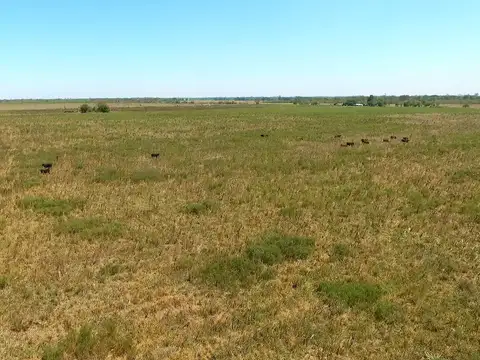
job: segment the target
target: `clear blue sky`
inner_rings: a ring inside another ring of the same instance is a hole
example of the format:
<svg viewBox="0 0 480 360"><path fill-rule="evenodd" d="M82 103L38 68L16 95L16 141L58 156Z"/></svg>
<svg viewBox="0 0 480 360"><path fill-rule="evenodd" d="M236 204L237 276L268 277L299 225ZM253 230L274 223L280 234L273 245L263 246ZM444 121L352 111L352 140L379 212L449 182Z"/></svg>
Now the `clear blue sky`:
<svg viewBox="0 0 480 360"><path fill-rule="evenodd" d="M341 1L303 0L205 0L148 0L98 0L0 0L0 98L133 97L149 96L170 97L311 95L396 94L455 94L480 92L480 0L345 0Z"/></svg>

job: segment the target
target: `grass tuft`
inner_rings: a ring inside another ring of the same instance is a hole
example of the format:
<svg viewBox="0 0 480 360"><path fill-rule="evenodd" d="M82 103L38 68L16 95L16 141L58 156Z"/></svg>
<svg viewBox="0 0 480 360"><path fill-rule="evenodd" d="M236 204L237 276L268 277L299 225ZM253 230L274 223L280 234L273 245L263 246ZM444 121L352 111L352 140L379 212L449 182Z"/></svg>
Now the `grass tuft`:
<svg viewBox="0 0 480 360"><path fill-rule="evenodd" d="M205 282L211 285L226 289L226 288L245 287L250 285L260 280L267 280L273 278L273 272L258 262L251 259L245 256L229 257L220 256L203 268L200 274L201 279Z"/></svg>
<svg viewBox="0 0 480 360"><path fill-rule="evenodd" d="M279 212L281 216L294 219L299 217L300 213L298 210L293 207L284 207L279 210Z"/></svg>
<svg viewBox="0 0 480 360"><path fill-rule="evenodd" d="M42 197L26 197L19 202L20 207L24 209L29 209L35 211L35 212L53 216L59 216L66 215L76 209L82 209L85 203L83 200L73 199L69 200L61 199L53 199Z"/></svg>
<svg viewBox="0 0 480 360"><path fill-rule="evenodd" d="M186 205L185 206L183 210L185 213L195 215L199 215L211 212L214 208L214 204L210 201L202 201L204 202L196 203L190 203Z"/></svg>
<svg viewBox="0 0 480 360"><path fill-rule="evenodd" d="M399 318L399 313L397 307L389 302L382 301L377 304L376 305L374 309L374 315L376 320L381 321L382 321L388 324L392 324L398 320Z"/></svg>
<svg viewBox="0 0 480 360"><path fill-rule="evenodd" d="M49 344L44 347L41 360L58 360L74 358L75 359L104 359L110 356L119 357L126 359L134 359L136 353L132 334L125 325L121 325L116 321L112 319L108 319L97 325L87 324L82 326L77 330L73 330L63 339L54 344Z"/></svg>
<svg viewBox="0 0 480 360"><path fill-rule="evenodd" d="M334 260L341 261L350 256L351 256L351 251L349 247L345 244L339 243L338 244L334 244L332 248L332 254L331 256Z"/></svg>
<svg viewBox="0 0 480 360"><path fill-rule="evenodd" d="M122 265L115 263L109 263L100 269L98 276L101 281L103 281L108 277L112 277L120 273L125 269Z"/></svg>
<svg viewBox="0 0 480 360"><path fill-rule="evenodd" d="M1 290L5 289L8 285L9 282L7 277L5 276L0 276L0 290Z"/></svg>
<svg viewBox="0 0 480 360"><path fill-rule="evenodd" d="M60 224L58 229L60 233L65 233L79 236L85 239L92 240L99 238L115 238L121 235L123 231L123 228L121 224L117 222L111 222L101 218L72 218Z"/></svg>

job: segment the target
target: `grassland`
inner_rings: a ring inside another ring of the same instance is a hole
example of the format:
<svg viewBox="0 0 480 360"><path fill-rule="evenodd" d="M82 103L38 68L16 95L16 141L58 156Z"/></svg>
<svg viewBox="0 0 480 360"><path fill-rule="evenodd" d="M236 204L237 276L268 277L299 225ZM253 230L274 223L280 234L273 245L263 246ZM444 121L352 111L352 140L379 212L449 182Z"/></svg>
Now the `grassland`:
<svg viewBox="0 0 480 360"><path fill-rule="evenodd" d="M340 359L480 359L480 111L473 109L357 109L318 107L271 106L224 109L96 113L83 114L54 112L0 112L0 359L6 359ZM43 162L53 162L52 174L42 175L39 170ZM381 142L391 135L411 137L407 145L397 140ZM356 141L355 148L341 148L341 141ZM360 138L369 138L371 145L360 145Z"/></svg>

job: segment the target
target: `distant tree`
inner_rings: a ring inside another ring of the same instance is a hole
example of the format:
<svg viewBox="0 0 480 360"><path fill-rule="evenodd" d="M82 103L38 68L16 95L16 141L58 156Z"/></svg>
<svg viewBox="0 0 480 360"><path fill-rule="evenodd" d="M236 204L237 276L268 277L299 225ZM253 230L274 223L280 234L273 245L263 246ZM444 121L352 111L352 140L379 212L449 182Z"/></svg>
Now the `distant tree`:
<svg viewBox="0 0 480 360"><path fill-rule="evenodd" d="M374 96L372 95L370 95L367 100L367 106L373 107L377 105L377 103Z"/></svg>
<svg viewBox="0 0 480 360"><path fill-rule="evenodd" d="M91 109L88 104L82 104L79 109L80 112L82 113L86 113L90 111L91 111Z"/></svg>
<svg viewBox="0 0 480 360"><path fill-rule="evenodd" d="M96 107L96 112L106 113L110 112L110 107L105 103L98 103Z"/></svg>
<svg viewBox="0 0 480 360"><path fill-rule="evenodd" d="M343 102L343 106L356 106L357 101L356 103L355 99L349 99Z"/></svg>
<svg viewBox="0 0 480 360"><path fill-rule="evenodd" d="M296 97L293 102L293 104L298 105L298 104L302 104L303 101L302 100L300 97Z"/></svg>
<svg viewBox="0 0 480 360"><path fill-rule="evenodd" d="M384 99L379 98L376 102L376 106L383 107L385 106L385 102Z"/></svg>
<svg viewBox="0 0 480 360"><path fill-rule="evenodd" d="M465 104L464 103L463 108L468 108L471 106L469 104Z"/></svg>

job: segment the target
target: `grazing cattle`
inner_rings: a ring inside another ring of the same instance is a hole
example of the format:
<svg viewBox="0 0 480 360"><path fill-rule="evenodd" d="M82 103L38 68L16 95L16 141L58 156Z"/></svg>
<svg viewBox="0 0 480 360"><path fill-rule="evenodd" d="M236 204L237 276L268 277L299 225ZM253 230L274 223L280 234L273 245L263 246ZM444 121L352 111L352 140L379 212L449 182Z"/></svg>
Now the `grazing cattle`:
<svg viewBox="0 0 480 360"><path fill-rule="evenodd" d="M53 164L51 163L43 163L42 166L43 167L46 169L48 169L52 168Z"/></svg>
<svg viewBox="0 0 480 360"><path fill-rule="evenodd" d="M160 154L158 153L152 153L151 156L153 158L158 158Z"/></svg>
<svg viewBox="0 0 480 360"><path fill-rule="evenodd" d="M44 169L40 169L40 172L43 174L49 174L50 172L50 168L46 168Z"/></svg>
<svg viewBox="0 0 480 360"><path fill-rule="evenodd" d="M364 144L370 144L369 140L367 139L361 139L361 142Z"/></svg>
<svg viewBox="0 0 480 360"><path fill-rule="evenodd" d="M354 146L354 142L348 142L347 141L346 146Z"/></svg>
<svg viewBox="0 0 480 360"><path fill-rule="evenodd" d="M403 137L401 140L401 142L406 143L410 142L409 141L409 138L407 137Z"/></svg>
<svg viewBox="0 0 480 360"><path fill-rule="evenodd" d="M383 140L384 143L388 143L389 141L390 140L386 138L384 139Z"/></svg>
<svg viewBox="0 0 480 360"><path fill-rule="evenodd" d="M397 139L397 137L393 135L390 137L392 140Z"/></svg>
<svg viewBox="0 0 480 360"><path fill-rule="evenodd" d="M266 134L261 134L261 137L268 137L268 135Z"/></svg>

